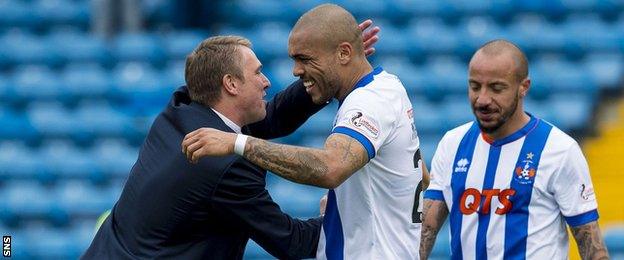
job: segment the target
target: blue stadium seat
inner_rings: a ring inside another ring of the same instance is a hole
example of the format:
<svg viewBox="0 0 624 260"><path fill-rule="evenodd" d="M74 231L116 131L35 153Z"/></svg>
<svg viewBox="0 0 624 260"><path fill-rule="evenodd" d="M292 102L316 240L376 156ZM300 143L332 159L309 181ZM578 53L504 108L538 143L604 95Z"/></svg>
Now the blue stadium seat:
<svg viewBox="0 0 624 260"><path fill-rule="evenodd" d="M119 139L100 139L92 148L90 152L88 153L90 158L93 158L93 162L97 165L97 169L109 178L126 179L131 169L138 157L138 149L129 145L123 140Z"/></svg>
<svg viewBox="0 0 624 260"><path fill-rule="evenodd" d="M441 19L427 18L415 18L408 25L408 35L406 35L411 45L423 50L428 53L433 54L451 54L455 52L460 48L459 39L453 27L445 25Z"/></svg>
<svg viewBox="0 0 624 260"><path fill-rule="evenodd" d="M562 31L568 36L567 40L573 44L582 53L586 53L590 51L615 52L622 51L622 38L623 34L617 30L617 26L612 26L604 21L597 14L584 14L582 15L572 15L564 22Z"/></svg>
<svg viewBox="0 0 624 260"><path fill-rule="evenodd" d="M351 12L354 16L359 18L378 17L382 17L388 15L388 1L378 1L356 0L339 0L334 2L343 7Z"/></svg>
<svg viewBox="0 0 624 260"><path fill-rule="evenodd" d="M164 81L167 82L166 85L175 88L186 85L185 78L185 60L184 59L180 60L173 60L168 63L162 74L165 78Z"/></svg>
<svg viewBox="0 0 624 260"><path fill-rule="evenodd" d="M37 132L39 134L44 138L54 138L61 137L68 138L76 131L78 122L74 120L73 115L58 102L52 103L44 103L36 102L38 103L33 103L27 108L26 113L29 121Z"/></svg>
<svg viewBox="0 0 624 260"><path fill-rule="evenodd" d="M445 118L448 123L454 127L475 120L470 103L468 99L466 94L462 95L458 95L448 96L444 101L444 105L446 112Z"/></svg>
<svg viewBox="0 0 624 260"><path fill-rule="evenodd" d="M535 71L543 76L544 83L548 85L553 94L564 93L578 93L586 95L591 98L595 97L598 88L588 73L585 73L582 68L578 65L556 56L543 56L534 60L531 70Z"/></svg>
<svg viewBox="0 0 624 260"><path fill-rule="evenodd" d="M4 202L1 206L3 214L13 214L22 219L47 219L53 210L53 198L49 195L51 191L33 180L23 181L19 181L13 181L5 183L5 188L3 188L2 195ZM7 223L5 218L5 223Z"/></svg>
<svg viewBox="0 0 624 260"><path fill-rule="evenodd" d="M536 53L547 52L571 52L568 45L565 33L561 31L561 29L550 22L544 16L532 14L516 16L513 23L507 28L509 32L508 36L510 40L517 44L524 51L530 56Z"/></svg>
<svg viewBox="0 0 624 260"><path fill-rule="evenodd" d="M551 82L549 79L550 75L547 74L547 71L536 68L534 66L529 69L529 77L531 81L531 85L528 93L528 97L537 100L547 100L551 96L552 92L552 87Z"/></svg>
<svg viewBox="0 0 624 260"><path fill-rule="evenodd" d="M276 93L285 88L298 79L297 77L293 76L293 70L294 62L290 59L285 57L275 59L263 69L264 74L270 79L271 85L267 91L267 98L273 97Z"/></svg>
<svg viewBox="0 0 624 260"><path fill-rule="evenodd" d="M1 98L4 102L6 100L11 101L10 99L12 95L13 94L9 92L13 90L11 90L9 81L9 77L2 73L0 73L0 100Z"/></svg>
<svg viewBox="0 0 624 260"><path fill-rule="evenodd" d="M593 81L597 83L598 87L602 89L606 89L615 90L619 88L622 81L622 75L624 75L624 57L622 54L612 53L596 53L587 55L583 62L583 66L581 69L591 76Z"/></svg>
<svg viewBox="0 0 624 260"><path fill-rule="evenodd" d="M0 43L3 47L0 51L0 57L6 59L2 64L11 66L29 64L36 64L50 66L59 66L63 60L53 47L47 44L42 37L20 30L14 30L6 33L0 37Z"/></svg>
<svg viewBox="0 0 624 260"><path fill-rule="evenodd" d="M80 123L79 129L81 137L89 139L107 137L122 137L124 133L132 130L132 119L125 114L113 108L108 102L103 100L99 102L89 101L81 102L76 109L75 117Z"/></svg>
<svg viewBox="0 0 624 260"><path fill-rule="evenodd" d="M431 169L431 162L437 148L437 146L442 137L442 134L451 129L444 129L444 130L434 134L427 134L419 133L420 146L421 154L429 169Z"/></svg>
<svg viewBox="0 0 624 260"><path fill-rule="evenodd" d="M120 62L148 62L156 66L162 66L166 58L164 49L161 45L160 39L154 35L147 33L123 33L115 38L112 45L112 52L115 58Z"/></svg>
<svg viewBox="0 0 624 260"><path fill-rule="evenodd" d="M598 4L599 0L560 0L561 3L569 13L576 13L580 12L580 13L594 10Z"/></svg>
<svg viewBox="0 0 624 260"><path fill-rule="evenodd" d="M63 25L69 25L84 28L88 27L90 16L90 3L87 1L54 0L35 0L32 7L34 12L38 14L44 27Z"/></svg>
<svg viewBox="0 0 624 260"><path fill-rule="evenodd" d="M0 1L0 26L5 27L16 27L23 28L34 29L41 24L41 20L38 14L32 12L32 5L27 1Z"/></svg>
<svg viewBox="0 0 624 260"><path fill-rule="evenodd" d="M457 26L457 30L461 47L462 48L458 54L468 60L479 47L487 42L495 39L508 38L508 33L504 30L501 27L495 20L490 17L482 16L465 17Z"/></svg>
<svg viewBox="0 0 624 260"><path fill-rule="evenodd" d="M381 57L389 55L404 55L409 49L413 54L417 50L411 50L412 47L408 42L407 38L403 37L396 37L394 36L406 34L406 29L393 26L392 24L377 20L375 20L375 25L384 28L380 31L379 36L382 40L377 43L375 47L377 52L375 55L380 55Z"/></svg>
<svg viewBox="0 0 624 260"><path fill-rule="evenodd" d="M70 237L71 237L81 253L85 252L91 243L94 237L97 230L95 229L96 223L96 219L91 218L84 220L74 219L69 229Z"/></svg>
<svg viewBox="0 0 624 260"><path fill-rule="evenodd" d="M556 121L556 117L553 110L550 106L549 100L537 100L530 98L525 98L524 103L524 110L534 116L552 123Z"/></svg>
<svg viewBox="0 0 624 260"><path fill-rule="evenodd" d="M317 113L307 120L305 124L296 132L301 134L304 137L313 137L320 136L327 137L330 133L333 127L335 116L337 112L337 104L338 102L334 100L332 103Z"/></svg>
<svg viewBox="0 0 624 260"><path fill-rule="evenodd" d="M53 49L63 58L65 62L75 62L84 63L89 62L98 63L103 65L107 65L111 63L113 58L105 41L90 34L74 30L55 30L50 33L45 40L45 43Z"/></svg>
<svg viewBox="0 0 624 260"><path fill-rule="evenodd" d="M144 111L153 107L161 107L167 102L176 86L167 86L161 74L150 65L146 63L134 62L118 64L112 72L113 83L117 97L127 102L131 108L137 112Z"/></svg>
<svg viewBox="0 0 624 260"><path fill-rule="evenodd" d="M255 52L261 62L266 62L271 59L288 57L288 37L290 32L290 28L286 23L274 22L267 22L256 25L252 28L244 35L248 36L253 45L254 52Z"/></svg>
<svg viewBox="0 0 624 260"><path fill-rule="evenodd" d="M27 102L47 100L53 100L62 98L63 93L62 88L61 81L57 73L44 66L30 65L32 66L21 66L14 71L12 82L13 91L15 98L23 102Z"/></svg>
<svg viewBox="0 0 624 260"><path fill-rule="evenodd" d="M397 15L398 22L405 21L401 19L408 19L412 17L441 17L445 19L453 19L459 16L459 12L445 1L429 0L398 0L396 1L390 1L390 5L387 12L388 16L392 16Z"/></svg>
<svg viewBox="0 0 624 260"><path fill-rule="evenodd" d="M253 240L249 240L245 249L244 257L242 258L249 260L265 260L274 259L274 257L273 257L269 254L255 242Z"/></svg>
<svg viewBox="0 0 624 260"><path fill-rule="evenodd" d="M441 104L432 102L423 97L411 97L414 113L414 120L418 133L427 135L432 134L442 133L447 130L452 126L447 124L447 121L445 115L445 107Z"/></svg>
<svg viewBox="0 0 624 260"><path fill-rule="evenodd" d="M0 125L3 125L0 128L0 140L21 140L31 142L35 141L38 137L36 131L22 112L17 112L12 109L4 107L0 107Z"/></svg>
<svg viewBox="0 0 624 260"><path fill-rule="evenodd" d="M319 216L319 202L322 196L326 194L327 190L319 188L292 183L284 180L276 182L269 187L268 188L269 192L276 203L280 206L283 211L294 217L298 217L304 219ZM297 196L293 196L293 194L297 194Z"/></svg>
<svg viewBox="0 0 624 260"><path fill-rule="evenodd" d="M75 180L73 181L65 181L57 185L54 193L55 201L59 208L63 209L71 218L97 217L103 212L112 207L117 198L112 198L106 187L100 187L92 185L82 181Z"/></svg>
<svg viewBox="0 0 624 260"><path fill-rule="evenodd" d="M5 142L0 142L0 174L2 181L21 180L35 180L40 177L45 177L47 174L47 170L41 159L34 155L39 153L35 150L27 147L21 143L13 141L14 142L3 141Z"/></svg>
<svg viewBox="0 0 624 260"><path fill-rule="evenodd" d="M471 1L453 0L445 0L451 6L453 10L457 10L458 13L463 16L470 16L488 14L491 9L493 9L495 1L491 0L475 0Z"/></svg>
<svg viewBox="0 0 624 260"><path fill-rule="evenodd" d="M31 241L28 246L28 254L35 259L76 259L83 253L77 243L71 230L60 228L52 228L48 226L34 225L33 226L24 228L23 232L28 241Z"/></svg>
<svg viewBox="0 0 624 260"><path fill-rule="evenodd" d="M63 70L60 74L64 93L63 95L67 95L76 100L87 98L100 98L105 96L111 89L111 82L108 72L98 64L92 63L72 63L65 66Z"/></svg>
<svg viewBox="0 0 624 260"><path fill-rule="evenodd" d="M611 255L612 259L616 259L613 255L619 255L620 257L624 257L624 226L620 225L619 226L615 226L607 228L604 232L604 240L610 255Z"/></svg>
<svg viewBox="0 0 624 260"><path fill-rule="evenodd" d="M203 40L207 38L208 34L202 31L179 31L166 34L163 38L163 42L166 53L168 59L184 60L188 54L190 54Z"/></svg>
<svg viewBox="0 0 624 260"><path fill-rule="evenodd" d="M560 1L553 0L549 1L537 0L526 0L522 1L514 1L514 9L520 12L529 13L538 13L544 15L548 15L555 18L559 17L565 14L566 10Z"/></svg>
<svg viewBox="0 0 624 260"><path fill-rule="evenodd" d="M450 234L448 221L446 221L438 233L437 238L431 253L431 259L448 259L450 255L451 250L450 249Z"/></svg>
<svg viewBox="0 0 624 260"><path fill-rule="evenodd" d="M287 2L275 0L258 1L248 0L238 0L227 3L226 8L223 10L228 17L231 17L232 22L236 22L246 24L253 24L259 21L277 21L290 22L296 19L300 13L296 13Z"/></svg>
<svg viewBox="0 0 624 260"><path fill-rule="evenodd" d="M93 161L84 150L67 141L58 141L47 141L42 144L39 155L49 172L55 177L61 179L79 179L99 181L102 179L99 175Z"/></svg>
<svg viewBox="0 0 624 260"><path fill-rule="evenodd" d="M594 106L593 99L585 95L574 93L572 94L563 94L553 95L549 101L549 108L553 110L553 115L555 116L555 120L554 124L564 131L578 130L587 129L589 124Z"/></svg>
<svg viewBox="0 0 624 260"><path fill-rule="evenodd" d="M466 95L468 90L468 65L453 56L442 56L440 57L433 58L425 65L424 74L432 78L435 82L434 84L438 85L438 88L445 90L446 94L453 95L461 94Z"/></svg>

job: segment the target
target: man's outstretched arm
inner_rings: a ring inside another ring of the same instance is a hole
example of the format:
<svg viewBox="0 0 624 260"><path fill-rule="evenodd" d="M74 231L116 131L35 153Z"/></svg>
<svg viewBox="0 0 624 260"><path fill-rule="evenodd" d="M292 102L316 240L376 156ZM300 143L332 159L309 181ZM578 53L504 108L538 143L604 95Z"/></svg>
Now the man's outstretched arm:
<svg viewBox="0 0 624 260"><path fill-rule="evenodd" d="M272 143L258 138L248 137L244 150L243 157L257 165L291 181L330 189L338 186L356 171L365 165L369 160L367 151L360 142L350 136L334 133L327 138L323 149L317 149ZM201 128L187 135L182 144L182 150L191 162L197 162L202 156L220 156L234 153L234 145L237 135L208 128Z"/></svg>
<svg viewBox="0 0 624 260"><path fill-rule="evenodd" d="M449 212L445 202L440 200L424 199L423 216L422 228L421 233L421 240L419 252L420 258L424 260L428 258L431 252L436 239L438 233L440 229L447 217Z"/></svg>
<svg viewBox="0 0 624 260"><path fill-rule="evenodd" d="M608 253L599 228L597 221L592 221L592 222L582 225L575 227L571 227L572 233L577 243L580 254L582 259L586 260L590 259L595 260L609 259Z"/></svg>

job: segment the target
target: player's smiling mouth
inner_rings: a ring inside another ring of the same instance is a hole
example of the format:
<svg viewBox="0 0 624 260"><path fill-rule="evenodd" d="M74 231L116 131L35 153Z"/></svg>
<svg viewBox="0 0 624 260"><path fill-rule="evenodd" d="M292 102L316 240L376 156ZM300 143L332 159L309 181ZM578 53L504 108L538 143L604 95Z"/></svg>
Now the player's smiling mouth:
<svg viewBox="0 0 624 260"><path fill-rule="evenodd" d="M315 81L311 80L305 80L304 79L303 84L307 92L309 92L315 84Z"/></svg>

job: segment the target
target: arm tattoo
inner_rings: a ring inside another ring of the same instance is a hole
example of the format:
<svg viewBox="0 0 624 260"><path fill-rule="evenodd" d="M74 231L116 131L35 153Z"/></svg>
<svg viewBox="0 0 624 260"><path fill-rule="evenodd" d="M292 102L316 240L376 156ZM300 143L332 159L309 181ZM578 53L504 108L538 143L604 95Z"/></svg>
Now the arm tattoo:
<svg viewBox="0 0 624 260"><path fill-rule="evenodd" d="M358 169L365 165L368 161L367 153L362 153L355 150L356 145L352 143L358 141L350 137L338 136L331 136L327 139L324 150L300 147L272 143L256 138L249 138L246 145L244 157L255 164L263 168L271 171L284 178L294 182L323 187L327 187L329 183L340 183ZM336 168L331 166L336 164L337 159L341 167L339 174L333 173L338 176L329 176L332 170ZM340 154L335 154L327 153L328 150L335 151L340 151Z"/></svg>
<svg viewBox="0 0 624 260"><path fill-rule="evenodd" d="M432 250L434 244L438 233L448 214L448 209L444 201L439 201L435 200L426 199L424 200L423 215L423 221L422 226L420 248L419 250L421 259L427 259Z"/></svg>
<svg viewBox="0 0 624 260"><path fill-rule="evenodd" d="M317 180L322 178L328 173L328 167L317 152L311 149L271 143L257 138L249 138L245 150L244 157L255 164L263 168L273 172L286 179L296 182L306 184L315 184Z"/></svg>
<svg viewBox="0 0 624 260"><path fill-rule="evenodd" d="M582 259L593 259L591 260L600 259L609 259L609 257L597 222L596 221L576 227L571 227L572 233L577 243L580 255Z"/></svg>

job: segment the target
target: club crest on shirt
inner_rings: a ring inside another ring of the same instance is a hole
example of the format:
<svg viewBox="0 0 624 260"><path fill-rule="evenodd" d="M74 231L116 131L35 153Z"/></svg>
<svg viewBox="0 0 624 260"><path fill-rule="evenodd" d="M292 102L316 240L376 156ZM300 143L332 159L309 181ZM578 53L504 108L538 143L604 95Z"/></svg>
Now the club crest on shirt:
<svg viewBox="0 0 624 260"><path fill-rule="evenodd" d="M353 111L349 116L351 125L355 126L359 131L372 138L375 139L379 136L379 125L376 121L369 117L364 115L361 111Z"/></svg>
<svg viewBox="0 0 624 260"><path fill-rule="evenodd" d="M532 152L528 152L530 153L526 154L526 158L519 163L518 164L515 169L514 173L514 179L520 183L521 184L531 184L534 180L536 172L536 170L534 166L534 162L532 160L534 155Z"/></svg>

